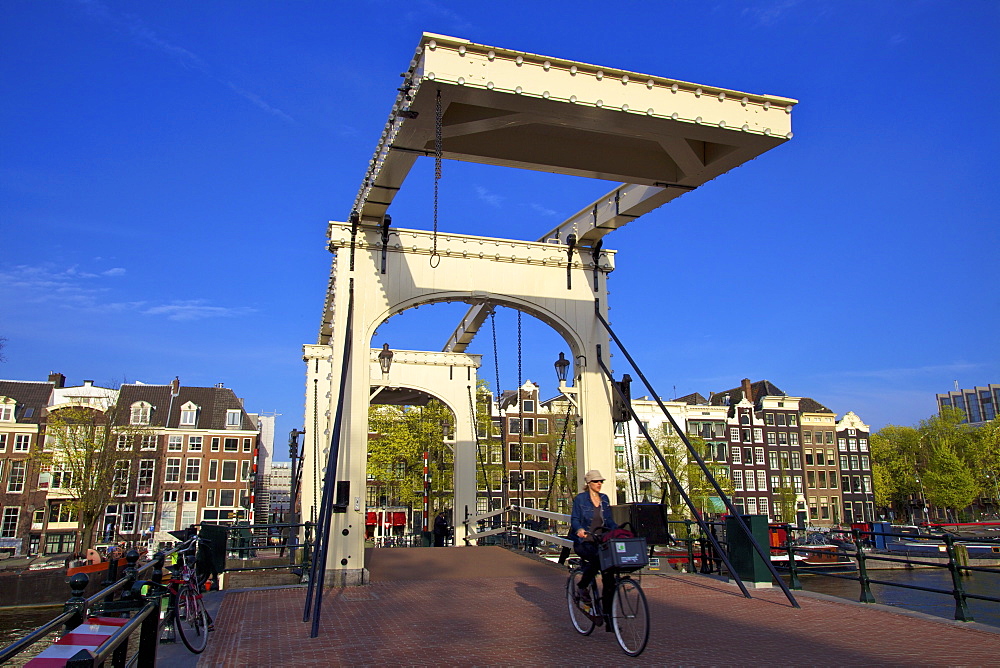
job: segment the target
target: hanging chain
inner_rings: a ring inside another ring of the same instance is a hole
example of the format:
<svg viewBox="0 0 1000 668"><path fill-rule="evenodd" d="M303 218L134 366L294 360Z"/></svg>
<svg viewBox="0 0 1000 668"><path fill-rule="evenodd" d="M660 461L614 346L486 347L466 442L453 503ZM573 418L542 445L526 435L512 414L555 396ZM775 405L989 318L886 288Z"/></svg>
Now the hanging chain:
<svg viewBox="0 0 1000 668"><path fill-rule="evenodd" d="M495 321L495 309L491 309L490 315L493 344L493 356L495 372L496 386L496 399L498 411L499 411L501 393L499 371L499 367L497 347L497 339Z"/></svg>
<svg viewBox="0 0 1000 668"><path fill-rule="evenodd" d="M519 428L518 433L519 459L518 463L519 473L518 497L520 506L524 504L524 474L523 463L525 454L523 437L524 435L524 417L522 391L522 387L523 382L522 375L522 314L519 310L517 313L517 367L518 379L517 392Z"/></svg>
<svg viewBox="0 0 1000 668"><path fill-rule="evenodd" d="M435 103L435 115L434 160L435 158L433 201L433 246L430 261L430 266L435 269L440 263L440 256L437 249L438 237L439 193L439 184L442 174L443 134L441 92L438 88Z"/></svg>

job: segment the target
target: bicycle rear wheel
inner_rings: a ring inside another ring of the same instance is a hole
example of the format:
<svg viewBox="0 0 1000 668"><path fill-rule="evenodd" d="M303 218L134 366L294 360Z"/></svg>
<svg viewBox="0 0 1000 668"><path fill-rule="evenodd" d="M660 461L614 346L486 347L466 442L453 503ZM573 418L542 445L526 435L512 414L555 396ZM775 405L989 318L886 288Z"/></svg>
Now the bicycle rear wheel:
<svg viewBox="0 0 1000 668"><path fill-rule="evenodd" d="M177 629L184 645L193 653L201 653L207 647L208 637L209 617L202 600L190 585L182 587L178 593L177 616Z"/></svg>
<svg viewBox="0 0 1000 668"><path fill-rule="evenodd" d="M587 614L588 606L586 609L584 605L579 599L578 583L582 576L582 570L576 569L571 572L566 585L567 604L571 621L574 627L580 634L588 635L593 631L595 624L594 620Z"/></svg>
<svg viewBox="0 0 1000 668"><path fill-rule="evenodd" d="M613 602L612 622L614 631L619 644L626 653L631 656L638 656L644 649L648 641L649 629L649 618L648 607L644 593L638 583L633 580L627 578L619 581L616 587Z"/></svg>

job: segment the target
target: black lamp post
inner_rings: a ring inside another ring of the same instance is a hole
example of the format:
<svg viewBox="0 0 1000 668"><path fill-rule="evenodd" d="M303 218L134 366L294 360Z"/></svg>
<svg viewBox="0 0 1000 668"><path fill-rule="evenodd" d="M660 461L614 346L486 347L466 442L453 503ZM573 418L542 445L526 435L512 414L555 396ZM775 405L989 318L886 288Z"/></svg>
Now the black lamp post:
<svg viewBox="0 0 1000 668"><path fill-rule="evenodd" d="M554 365L558 380L560 384L565 383L567 377L568 367L570 366L570 362L565 357L564 352L559 352L559 359L554 364Z"/></svg>
<svg viewBox="0 0 1000 668"><path fill-rule="evenodd" d="M393 352L389 348L388 344L384 343L381 351L378 356L379 363L384 376L387 376L393 359Z"/></svg>

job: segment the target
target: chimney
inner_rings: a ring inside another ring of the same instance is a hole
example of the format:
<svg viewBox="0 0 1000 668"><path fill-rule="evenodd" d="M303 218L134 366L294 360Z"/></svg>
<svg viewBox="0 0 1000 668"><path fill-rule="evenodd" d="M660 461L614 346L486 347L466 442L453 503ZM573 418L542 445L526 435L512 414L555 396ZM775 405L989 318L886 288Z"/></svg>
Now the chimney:
<svg viewBox="0 0 1000 668"><path fill-rule="evenodd" d="M748 378L744 378L742 381L743 394L745 399L751 402L755 401L754 400L751 386L751 382Z"/></svg>
<svg viewBox="0 0 1000 668"><path fill-rule="evenodd" d="M179 389L180 385L179 380L179 376L177 376L170 382L171 396L177 396L179 393Z"/></svg>
<svg viewBox="0 0 1000 668"><path fill-rule="evenodd" d="M51 372L48 377L48 382L53 383L55 389L61 389L65 387L65 383L66 379L65 375L59 373Z"/></svg>

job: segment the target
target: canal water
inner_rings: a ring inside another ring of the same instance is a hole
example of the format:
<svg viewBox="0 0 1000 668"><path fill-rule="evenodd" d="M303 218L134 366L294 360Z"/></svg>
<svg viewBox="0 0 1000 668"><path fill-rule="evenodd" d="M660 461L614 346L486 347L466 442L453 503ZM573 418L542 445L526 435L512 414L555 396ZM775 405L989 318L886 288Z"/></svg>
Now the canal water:
<svg viewBox="0 0 1000 668"><path fill-rule="evenodd" d="M62 613L63 609L62 605L50 606L0 608L0 647L5 647L25 636L35 629ZM58 638L59 634L55 634L35 644L20 657L5 665L20 666L51 643L53 639Z"/></svg>
<svg viewBox="0 0 1000 668"><path fill-rule="evenodd" d="M948 619L954 619L955 609L955 599L950 593L952 589L951 573L944 569L894 569L890 570L869 570L868 577L874 580L946 590L948 594L933 593L892 586L872 584L871 589L877 603L920 612ZM813 574L799 575L803 589L856 601L860 598L861 586L857 579L849 580ZM1000 573L974 572L962 578L963 587L967 593L1000 598ZM1000 628L1000 603L967 599L968 608L975 621Z"/></svg>

